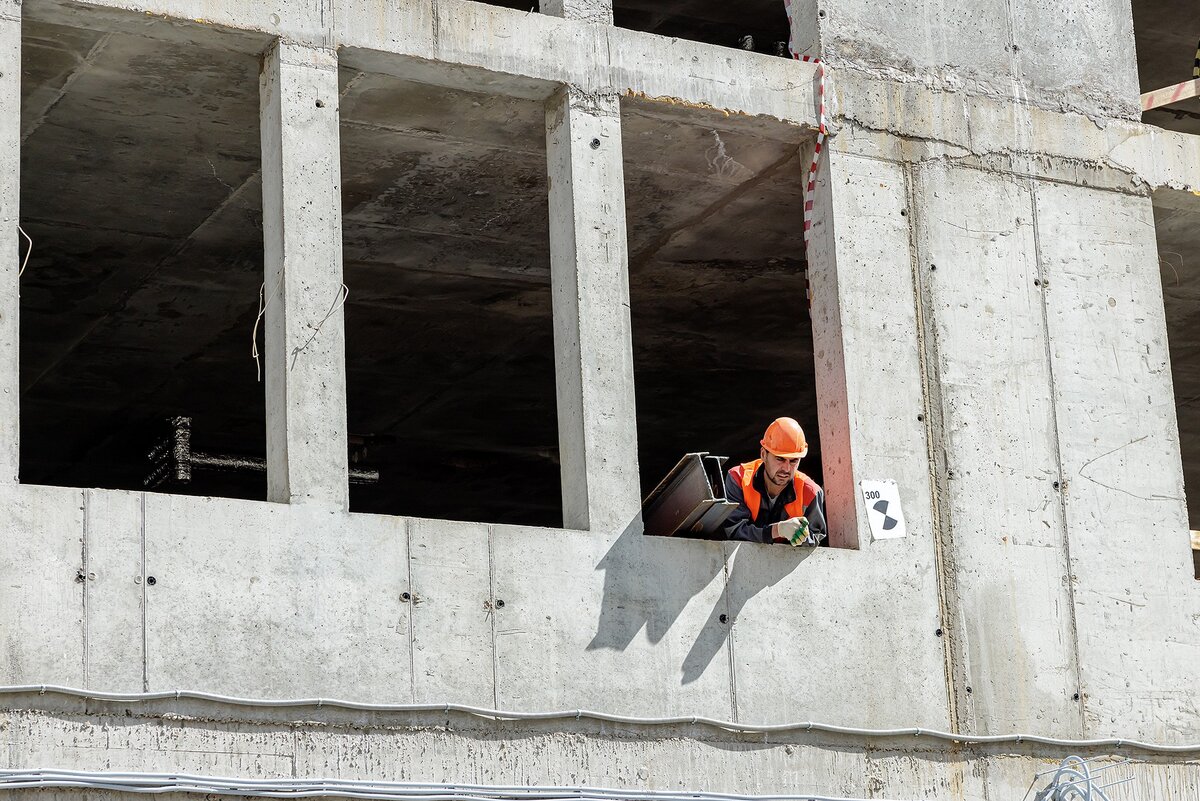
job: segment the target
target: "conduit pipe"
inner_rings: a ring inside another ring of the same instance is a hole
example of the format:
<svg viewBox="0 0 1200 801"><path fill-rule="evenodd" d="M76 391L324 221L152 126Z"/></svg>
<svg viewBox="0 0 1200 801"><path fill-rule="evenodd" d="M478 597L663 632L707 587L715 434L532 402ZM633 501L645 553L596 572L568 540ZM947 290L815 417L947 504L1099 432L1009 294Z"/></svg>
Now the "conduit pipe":
<svg viewBox="0 0 1200 801"><path fill-rule="evenodd" d="M242 779L173 774L68 771L60 770L0 770L0 790L35 789L81 789L153 794L176 792L252 797L286 798L333 797L385 801L868 801L864 799L813 795L736 795L699 792L682 792L580 787L533 787L406 783L323 779L305 780L265 779Z"/></svg>
<svg viewBox="0 0 1200 801"><path fill-rule="evenodd" d="M1180 744L1162 744L1124 738L1068 739L1028 734L982 735L962 734L923 728L876 729L840 726L809 721L777 724L743 724L701 716L635 717L581 709L546 712L505 711L457 704L383 704L320 698L308 699L250 699L204 692L182 690L158 692L122 693L85 690L54 685L0 685L0 695L54 694L89 700L123 703L140 703L163 700L198 700L234 706L261 708L329 707L340 709L387 713L406 713L453 712L491 720L520 721L590 720L651 727L689 725L703 725L738 733L757 734L805 732L818 732L871 738L926 737L958 744L983 744L1034 743L1076 749L1103 748L1125 748L1157 753L1200 753L1200 743Z"/></svg>

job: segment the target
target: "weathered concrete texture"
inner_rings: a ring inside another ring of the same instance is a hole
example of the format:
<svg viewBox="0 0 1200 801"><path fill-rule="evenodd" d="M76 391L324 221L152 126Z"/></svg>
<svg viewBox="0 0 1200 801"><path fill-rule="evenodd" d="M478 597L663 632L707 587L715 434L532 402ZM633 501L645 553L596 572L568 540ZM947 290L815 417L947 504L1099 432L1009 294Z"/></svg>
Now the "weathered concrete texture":
<svg viewBox="0 0 1200 801"><path fill-rule="evenodd" d="M0 676L5 683L18 683L21 676L40 674L52 676L43 683L60 682L82 686L86 675L84 622L87 587L82 575L84 556L85 521L83 491L11 486L0 489L4 496L6 555L0 587L0 605L4 610L3 642L0 646Z"/></svg>
<svg viewBox="0 0 1200 801"><path fill-rule="evenodd" d="M796 4L792 19L793 39L802 47L812 47L814 26L819 29L820 55L833 66L866 71L880 77L891 76L936 87L1105 117L1114 116L1136 119L1139 113L1137 73L1131 12L1128 0L1089 0L1075 3L992 0L952 6L857 0Z"/></svg>
<svg viewBox="0 0 1200 801"><path fill-rule="evenodd" d="M1064 500L1086 721L1089 735L1109 736L1127 725L1164 739L1197 732L1195 689L1162 693L1200 661L1200 645L1183 631L1195 630L1200 610L1200 585L1192 577L1177 428L1150 199L1062 186L1038 186L1037 199L1040 257L1050 286L1045 294L1063 479L1067 487ZM1135 530L1137 547L1128 547Z"/></svg>
<svg viewBox="0 0 1200 801"><path fill-rule="evenodd" d="M898 161L916 161L926 158L950 158L961 164L1081 185L1140 192L1150 188L1169 185L1182 190L1195 185L1200 172L1200 145L1197 138L1145 126L1122 119L1094 119L1079 113L1063 113L989 96L972 96L850 70L831 70L829 86L837 116L830 147Z"/></svg>
<svg viewBox="0 0 1200 801"><path fill-rule="evenodd" d="M616 532L640 523L640 493L629 303L628 242L626 231L619 102L615 96L590 96L570 87L547 102L547 152L549 176L550 235L560 453L562 462L564 527Z"/></svg>
<svg viewBox="0 0 1200 801"><path fill-rule="evenodd" d="M324 709L293 710L284 725L268 723L243 710L211 705L168 704L148 713L122 705L93 705L87 715L70 706L52 712L0 711L0 722L8 747L0 751L0 768L29 768L69 764L81 770L138 771L260 778L311 779L321 778L523 786L593 786L654 790L801 795L806 793L847 797L952 798L973 801L1022 797L1038 772L1054 769L1064 752L1044 747L944 748L930 739L883 738L867 746L842 738L813 735L740 736L701 727L656 728L568 721L547 725L477 721L460 716L344 715ZM1173 757L1149 757L1131 752L1134 764L1108 768L1110 780L1133 778L1120 788L1128 798L1192 798L1200 786L1200 765ZM1092 769L1110 766L1121 760L1084 750L1083 756L1099 756ZM79 798L76 790L27 797ZM109 795L89 792L86 796L108 799Z"/></svg>
<svg viewBox="0 0 1200 801"><path fill-rule="evenodd" d="M339 92L336 53L280 42L267 53L261 80L262 103L264 254L264 365L266 398L268 499L278 502L314 502L348 507L348 471L343 304L346 298L342 277L341 188L338 108Z"/></svg>
<svg viewBox="0 0 1200 801"><path fill-rule="evenodd" d="M113 691L140 692L147 688L145 623L146 616L144 496L134 493L85 490L83 494L84 532L82 568L84 600L84 661L85 685L90 688L109 688Z"/></svg>
<svg viewBox="0 0 1200 801"><path fill-rule="evenodd" d="M613 5L612 0L541 0L541 13L595 24L606 24L611 25L613 21Z"/></svg>
<svg viewBox="0 0 1200 801"><path fill-rule="evenodd" d="M0 130L0 260L0 377L0 444L0 482L18 481L20 459L19 432L20 407L19 366L20 325L19 272L21 253L28 253L28 246L22 242L18 232L20 195L21 0L5 0L0 6L0 95L4 100L3 125Z"/></svg>
<svg viewBox="0 0 1200 801"><path fill-rule="evenodd" d="M972 692L964 698L963 718L971 730L987 734L1026 730L1042 724L1074 735L1080 732L1079 707L1072 699L1078 684L1070 588L1064 583L1067 568L1052 388L1033 204L1028 182L1013 177L933 163L916 167L914 179L916 241L915 266L920 277L927 338L932 338L930 377L935 447L931 463L941 485L944 525L953 533L947 546L947 579L956 587L953 625L949 628L956 665ZM1008 677L1002 683L989 679L1000 670Z"/></svg>
<svg viewBox="0 0 1200 801"><path fill-rule="evenodd" d="M224 509L225 523L214 525L226 501L147 495L145 528L145 610L146 670L150 689L230 683L256 696L326 695L339 684L350 697L405 697L411 693L410 605L400 598L407 581L407 546L402 519L364 516L351 534L345 527L345 515L315 507L236 502ZM140 588L125 598L126 605L137 603ZM329 547L350 536L354 545ZM265 537L247 536L251 532L271 532Z"/></svg>

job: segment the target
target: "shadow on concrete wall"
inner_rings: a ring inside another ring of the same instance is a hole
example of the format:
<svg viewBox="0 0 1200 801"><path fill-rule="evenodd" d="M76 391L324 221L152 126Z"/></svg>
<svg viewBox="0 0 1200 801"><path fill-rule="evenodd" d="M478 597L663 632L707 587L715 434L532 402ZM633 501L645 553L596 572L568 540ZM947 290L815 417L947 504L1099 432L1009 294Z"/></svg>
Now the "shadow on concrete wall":
<svg viewBox="0 0 1200 801"><path fill-rule="evenodd" d="M596 633L587 650L608 649L624 651L644 627L652 645L661 642L691 600L711 585L717 576L723 574L721 594L703 626L698 629L681 667L683 685L697 680L727 643L732 625L745 604L764 588L774 585L797 568L813 551L747 543L720 543L643 536L640 520L632 522L596 566L605 572L604 587Z"/></svg>
<svg viewBox="0 0 1200 801"><path fill-rule="evenodd" d="M725 591L721 601L711 612L684 661L682 667L682 684L686 685L699 679L716 655L725 645L745 604L764 589L777 583L792 572L814 552L813 548L792 548L785 545L765 545L750 543L726 543L726 562L732 559L732 567L727 574Z"/></svg>
<svg viewBox="0 0 1200 801"><path fill-rule="evenodd" d="M607 649L624 651L644 627L650 642L656 644L661 641L691 599L706 588L725 567L721 550L707 543L693 543L644 536L639 518L631 523L599 562L596 569L605 571L604 588L596 634L588 646L588 650Z"/></svg>

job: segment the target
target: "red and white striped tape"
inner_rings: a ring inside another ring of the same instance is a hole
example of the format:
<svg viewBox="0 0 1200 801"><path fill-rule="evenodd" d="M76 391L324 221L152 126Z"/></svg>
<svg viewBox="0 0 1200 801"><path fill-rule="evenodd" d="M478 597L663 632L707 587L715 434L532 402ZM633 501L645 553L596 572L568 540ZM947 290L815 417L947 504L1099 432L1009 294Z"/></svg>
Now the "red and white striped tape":
<svg viewBox="0 0 1200 801"><path fill-rule="evenodd" d="M811 309L813 297L808 277L808 266L811 262L810 242L816 183L821 157L827 134L826 105L825 101L826 73L824 62L818 57L801 55L796 52L794 42L789 39L789 50L795 59L815 64L818 72L818 131L814 147L813 158L809 168L803 203L803 238L806 262L806 295ZM790 31L792 30L791 0L784 0Z"/></svg>

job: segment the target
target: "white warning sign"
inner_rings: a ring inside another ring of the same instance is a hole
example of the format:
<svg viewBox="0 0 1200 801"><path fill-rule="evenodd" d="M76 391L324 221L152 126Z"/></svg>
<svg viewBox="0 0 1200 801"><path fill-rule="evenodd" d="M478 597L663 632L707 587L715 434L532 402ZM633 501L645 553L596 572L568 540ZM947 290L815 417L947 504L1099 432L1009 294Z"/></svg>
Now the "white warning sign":
<svg viewBox="0 0 1200 801"><path fill-rule="evenodd" d="M901 506L898 485L894 480L861 480L860 486L867 512L873 540L902 538L907 536L906 525Z"/></svg>

